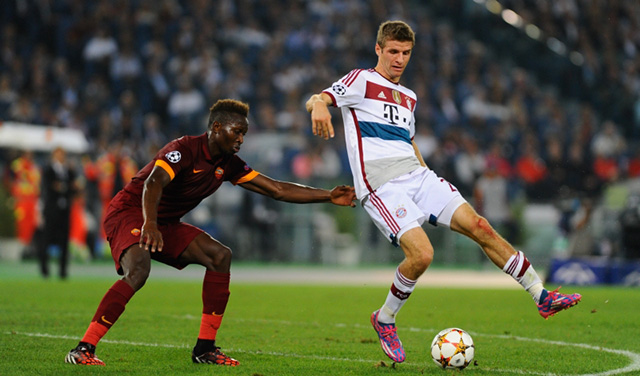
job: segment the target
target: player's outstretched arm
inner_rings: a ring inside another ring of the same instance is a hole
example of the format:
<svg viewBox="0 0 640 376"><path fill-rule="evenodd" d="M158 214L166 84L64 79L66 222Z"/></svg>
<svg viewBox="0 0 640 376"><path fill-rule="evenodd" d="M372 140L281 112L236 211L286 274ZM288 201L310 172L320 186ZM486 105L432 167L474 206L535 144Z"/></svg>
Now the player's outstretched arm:
<svg viewBox="0 0 640 376"><path fill-rule="evenodd" d="M314 135L321 137L325 139L333 138L335 135L333 126L331 122L331 115L328 108L328 106L332 104L331 98L327 94L321 93L319 94L312 95L306 103L306 109L311 115L312 130Z"/></svg>
<svg viewBox="0 0 640 376"><path fill-rule="evenodd" d="M355 207L356 196L353 187L343 185L335 187L331 191L324 189L306 186L301 184L276 180L261 174L251 180L239 185L248 190L267 196L276 200L294 203L331 203L341 206L348 206Z"/></svg>

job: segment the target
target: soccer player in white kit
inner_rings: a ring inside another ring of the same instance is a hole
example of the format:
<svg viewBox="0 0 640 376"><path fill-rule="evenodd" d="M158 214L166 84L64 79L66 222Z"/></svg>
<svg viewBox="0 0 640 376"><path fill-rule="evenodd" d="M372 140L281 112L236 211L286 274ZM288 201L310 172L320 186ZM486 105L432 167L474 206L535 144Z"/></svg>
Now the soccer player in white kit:
<svg viewBox="0 0 640 376"><path fill-rule="evenodd" d="M540 314L544 319L578 303L581 298L580 294L567 295L545 289L540 278L523 253L518 251L494 230L491 225L470 206L455 187L427 167L413 140L416 125L414 115L417 99L414 92L398 82L409 61L415 42L415 34L409 25L401 21L386 21L379 26L375 48L379 60L374 69L354 69L321 93L312 95L305 105L311 116L313 134L328 139L335 136L328 106L340 107L343 119L346 147L358 199L380 231L395 245L403 250L405 258L397 268L393 282L382 307L371 314L371 322L378 335L383 351L395 362L403 362L407 356L397 335L395 317L412 292L418 279L432 262L434 249L426 233L420 226L426 221L435 226L445 226L474 240L494 264L510 275L528 291L537 305Z"/></svg>

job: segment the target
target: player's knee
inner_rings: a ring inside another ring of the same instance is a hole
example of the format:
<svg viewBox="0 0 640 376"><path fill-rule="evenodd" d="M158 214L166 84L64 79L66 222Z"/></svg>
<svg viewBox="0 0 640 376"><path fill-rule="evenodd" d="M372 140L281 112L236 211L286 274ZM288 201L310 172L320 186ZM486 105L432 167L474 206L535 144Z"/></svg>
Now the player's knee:
<svg viewBox="0 0 640 376"><path fill-rule="evenodd" d="M409 260L412 266L413 270L417 272L422 273L428 268L433 260L433 251L429 252L427 249L427 251L421 252L417 254L412 256Z"/></svg>
<svg viewBox="0 0 640 376"><path fill-rule="evenodd" d="M232 257L232 251L229 247L223 246L221 250L220 251L220 263L222 264L227 263L228 265L231 261Z"/></svg>
<svg viewBox="0 0 640 376"><path fill-rule="evenodd" d="M216 244L208 253L210 257L211 266L215 269L221 271L230 267L232 256L232 250L228 247L221 244Z"/></svg>
<svg viewBox="0 0 640 376"><path fill-rule="evenodd" d="M140 290L144 285L149 277L150 271L150 264L142 262L135 264L124 270L124 276L123 280L126 282L136 291Z"/></svg>
<svg viewBox="0 0 640 376"><path fill-rule="evenodd" d="M133 247L128 249L121 258L121 265L124 277L122 279L126 282L136 291L143 287L149 276L151 267L150 264L150 257L149 252Z"/></svg>
<svg viewBox="0 0 640 376"><path fill-rule="evenodd" d="M474 220L474 225L473 223L472 231L475 237L481 241L486 241L496 236L495 231L486 218L478 215Z"/></svg>

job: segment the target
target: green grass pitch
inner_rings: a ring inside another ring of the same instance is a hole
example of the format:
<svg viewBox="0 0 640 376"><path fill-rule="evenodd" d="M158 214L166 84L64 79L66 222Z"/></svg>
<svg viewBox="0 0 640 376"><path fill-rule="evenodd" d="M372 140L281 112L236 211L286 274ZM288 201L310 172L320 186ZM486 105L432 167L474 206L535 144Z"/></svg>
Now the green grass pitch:
<svg viewBox="0 0 640 376"><path fill-rule="evenodd" d="M636 288L564 286L563 291L583 293L583 300L579 305L546 321L540 318L529 295L519 289L471 289L418 287L398 317L399 334L407 353L407 362L393 366L382 352L369 322L369 314L382 303L387 291L386 286L358 286L252 283L232 283L230 300L217 343L224 351L242 363L236 368L192 364L189 356L199 328L201 282L196 280L173 280L151 277L144 288L134 297L117 323L98 346L97 355L107 363L107 367L81 367L64 364L63 358L83 334L102 296L117 277L73 277L68 281L42 280L36 276L17 277L4 266L0 275L0 375L264 375L587 375L640 375L640 291ZM476 347L476 362L463 371L441 370L429 358L429 344L439 330L453 326L460 327L472 334Z"/></svg>

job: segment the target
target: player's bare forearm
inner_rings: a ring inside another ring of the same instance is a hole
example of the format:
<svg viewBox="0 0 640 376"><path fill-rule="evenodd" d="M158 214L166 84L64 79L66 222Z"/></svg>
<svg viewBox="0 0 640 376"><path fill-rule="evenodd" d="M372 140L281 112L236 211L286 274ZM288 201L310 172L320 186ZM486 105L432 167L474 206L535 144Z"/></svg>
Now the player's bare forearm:
<svg viewBox="0 0 640 376"><path fill-rule="evenodd" d="M141 231L139 243L140 247L152 252L156 251L161 252L163 247L163 240L162 235L157 226L157 210L164 186L169 182L168 174L162 170L156 171L157 166L145 181L142 196L142 212L144 222Z"/></svg>
<svg viewBox="0 0 640 376"><path fill-rule="evenodd" d="M250 181L240 185L244 188L259 193L276 200L293 203L331 203L342 206L355 206L354 200L357 199L353 187L343 186L336 187L330 191L325 189L312 187L296 183L275 180L261 174Z"/></svg>
<svg viewBox="0 0 640 376"><path fill-rule="evenodd" d="M320 94L315 94L313 95L307 100L306 105L306 109L310 114L314 109L314 105L319 102L320 103L324 103L325 107L330 105L332 104L332 100L331 99L328 95L323 93L318 93Z"/></svg>
<svg viewBox="0 0 640 376"><path fill-rule="evenodd" d="M326 94L323 93L312 95L306 103L306 109L311 115L312 131L314 135L322 137L326 139L333 138L335 134L333 126L331 122L331 115L328 106L332 104L332 99Z"/></svg>

